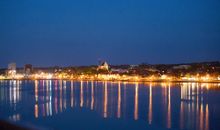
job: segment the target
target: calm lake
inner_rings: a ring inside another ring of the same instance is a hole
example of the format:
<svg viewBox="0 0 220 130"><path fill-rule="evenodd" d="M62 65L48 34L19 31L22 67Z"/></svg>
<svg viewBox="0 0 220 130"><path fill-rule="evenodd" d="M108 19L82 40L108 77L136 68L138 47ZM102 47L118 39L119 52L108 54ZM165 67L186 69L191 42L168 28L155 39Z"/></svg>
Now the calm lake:
<svg viewBox="0 0 220 130"><path fill-rule="evenodd" d="M2 80L0 83L0 119L8 121L18 125L33 129L79 130L150 130L148 129L160 130L220 130L220 84L214 83L166 83L118 82L78 81L50 80L35 80L37 81L25 80L21 81L15 80Z"/></svg>

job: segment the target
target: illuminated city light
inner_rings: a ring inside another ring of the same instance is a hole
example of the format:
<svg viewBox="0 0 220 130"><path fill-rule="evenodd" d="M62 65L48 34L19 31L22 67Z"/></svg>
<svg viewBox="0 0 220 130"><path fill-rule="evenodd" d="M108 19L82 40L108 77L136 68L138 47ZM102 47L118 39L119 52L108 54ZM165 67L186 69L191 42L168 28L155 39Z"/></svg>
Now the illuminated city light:
<svg viewBox="0 0 220 130"><path fill-rule="evenodd" d="M137 95L139 95L139 91L137 90L139 90L139 86L138 83L135 83L135 94L134 98L135 96L134 105L134 120L138 120L139 116L138 118L138 107L139 105L138 106L139 101L138 100L139 96Z"/></svg>
<svg viewBox="0 0 220 130"><path fill-rule="evenodd" d="M123 70L124 74L119 72L123 69L112 69L115 71L111 71L111 67L110 69L108 65L108 72L104 73L95 72L85 73L87 72L76 73L71 69L69 68L65 70L66 69L57 69L53 72L46 70L44 71L40 70L33 72L33 70L30 74L31 67L29 70L29 73L17 71L16 68L16 64L12 63L9 67L7 71L6 70L7 74L3 75L0 75L0 80L10 79L14 79L18 80L27 79L36 80L41 79L52 80L50 79L71 80L90 80L96 81L94 80L103 81L128 81L132 82L141 81L149 81L153 82L156 81L171 82L175 81L186 82L220 82L220 76L217 72L219 71L207 73L207 71L199 73L194 74L196 73L191 74L191 72L184 73L182 72L177 72L169 73L165 71L164 70L157 73L145 72L148 74L142 75L142 72L137 72L135 71L130 74L126 72L130 69L126 69L127 71ZM99 65L98 68L100 69Z"/></svg>
<svg viewBox="0 0 220 130"><path fill-rule="evenodd" d="M65 74L60 74L46 73L42 72L40 73L32 74L27 77L30 79L36 80L39 79L64 79L86 80L93 80L112 81L162 81L185 81L206 82L219 82L220 80L220 76L217 77L208 75L202 76L193 76L195 75L187 76L183 76L179 78L178 78L174 76L163 75L158 77L153 75L151 76L144 77L127 75L111 74L107 74L89 75L84 75L84 74L76 76ZM23 79L27 79L24 74L16 74L12 76L11 75L9 76L0 75L0 80L9 79L16 79L20 80Z"/></svg>

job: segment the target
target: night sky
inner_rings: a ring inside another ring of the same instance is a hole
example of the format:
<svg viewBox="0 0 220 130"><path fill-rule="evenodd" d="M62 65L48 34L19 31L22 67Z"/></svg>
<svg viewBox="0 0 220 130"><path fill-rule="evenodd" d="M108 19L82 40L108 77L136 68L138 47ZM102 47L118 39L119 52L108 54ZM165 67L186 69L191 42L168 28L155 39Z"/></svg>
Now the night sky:
<svg viewBox="0 0 220 130"><path fill-rule="evenodd" d="M55 66L86 65L97 64L99 59L105 60L112 64L128 64L149 63L153 64L160 63L178 63L220 60L220 0L71 0L67 1L63 0L13 0L0 0L0 67L6 67L9 62L16 62L18 66L22 66L27 63L31 63L35 66Z"/></svg>

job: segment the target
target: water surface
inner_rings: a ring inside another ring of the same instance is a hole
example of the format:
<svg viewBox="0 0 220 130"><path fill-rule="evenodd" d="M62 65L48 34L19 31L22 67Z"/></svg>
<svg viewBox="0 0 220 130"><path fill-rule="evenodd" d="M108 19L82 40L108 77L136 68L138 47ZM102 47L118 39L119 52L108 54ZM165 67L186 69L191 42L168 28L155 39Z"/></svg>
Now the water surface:
<svg viewBox="0 0 220 130"><path fill-rule="evenodd" d="M4 81L0 81L0 119L9 121L22 126L30 128L45 129L55 129L59 130L63 129L90 130L118 130L131 129L146 130L150 129L161 130L220 130L220 84L194 83L148 83L136 82L132 83L126 82L119 82L75 81L51 80L40 80L32 81L28 80L24 81L14 80L6 80Z"/></svg>

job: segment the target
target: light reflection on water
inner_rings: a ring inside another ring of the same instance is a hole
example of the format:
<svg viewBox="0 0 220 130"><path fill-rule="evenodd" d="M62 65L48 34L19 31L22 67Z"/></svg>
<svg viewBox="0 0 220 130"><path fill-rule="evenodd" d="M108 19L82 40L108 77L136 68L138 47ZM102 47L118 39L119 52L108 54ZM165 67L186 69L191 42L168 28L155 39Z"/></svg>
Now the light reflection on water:
<svg viewBox="0 0 220 130"><path fill-rule="evenodd" d="M219 128L219 124L214 121L214 123L210 122L213 120L218 119L220 108L219 102L215 99L219 99L220 93L219 84L195 83L180 83L176 84L166 83L141 83L137 82L133 83L121 82L113 82L81 81L79 82L71 81L53 80L27 81L10 80L8 81L1 81L0 86L0 117L3 119L15 121L15 122L28 120L34 123L36 119L44 121L45 117L52 117L58 114L65 113L67 109L89 109L96 112L100 116L107 119L115 118L123 120L144 121L147 125L151 125L169 129L169 128L193 130L211 130L211 128ZM32 113L32 115L27 115L26 111ZM65 118L61 120L65 122Z"/></svg>

